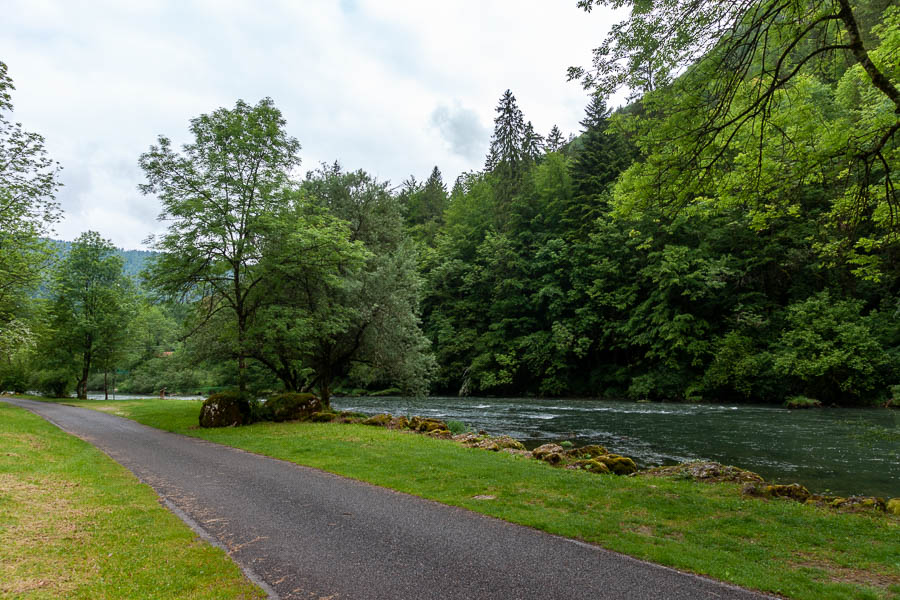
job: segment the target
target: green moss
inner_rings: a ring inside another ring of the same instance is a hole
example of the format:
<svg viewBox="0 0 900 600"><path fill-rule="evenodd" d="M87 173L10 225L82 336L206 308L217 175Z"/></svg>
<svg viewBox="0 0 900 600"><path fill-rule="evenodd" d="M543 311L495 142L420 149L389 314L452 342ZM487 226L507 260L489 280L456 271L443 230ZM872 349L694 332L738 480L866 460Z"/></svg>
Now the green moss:
<svg viewBox="0 0 900 600"><path fill-rule="evenodd" d="M379 426L387 426L393 419L392 415L385 413L381 413L368 418L361 423L366 425Z"/></svg>
<svg viewBox="0 0 900 600"><path fill-rule="evenodd" d="M821 407L822 403L818 400L802 396L791 396L784 403L784 407L791 409L800 409Z"/></svg>

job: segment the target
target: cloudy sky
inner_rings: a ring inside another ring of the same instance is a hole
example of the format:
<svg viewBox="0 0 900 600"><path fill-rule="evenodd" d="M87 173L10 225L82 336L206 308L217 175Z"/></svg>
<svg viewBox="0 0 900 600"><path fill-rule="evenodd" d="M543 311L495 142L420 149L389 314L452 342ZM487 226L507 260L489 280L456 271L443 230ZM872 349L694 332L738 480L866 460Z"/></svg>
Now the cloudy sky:
<svg viewBox="0 0 900 600"><path fill-rule="evenodd" d="M597 10L587 14L577 8L575 0L289 0L275 1L191 0L147 2L112 0L5 0L0 28L0 56L15 84L13 119L46 137L48 151L63 167L60 199L66 218L56 228L56 237L69 240L92 228L125 249L141 248L148 234L161 232L158 201L137 192L143 177L136 161L160 133L185 144L189 119L243 99L251 103L270 95L286 117L288 132L302 142L303 171L337 160L350 169L362 168L397 185L411 174L423 180L437 164L449 185L461 171L481 168L493 128L494 109L504 89L512 89L526 118L544 135L557 123L565 134L577 132L588 97L578 84L565 82L566 67L586 63L613 21L609 13Z"/></svg>

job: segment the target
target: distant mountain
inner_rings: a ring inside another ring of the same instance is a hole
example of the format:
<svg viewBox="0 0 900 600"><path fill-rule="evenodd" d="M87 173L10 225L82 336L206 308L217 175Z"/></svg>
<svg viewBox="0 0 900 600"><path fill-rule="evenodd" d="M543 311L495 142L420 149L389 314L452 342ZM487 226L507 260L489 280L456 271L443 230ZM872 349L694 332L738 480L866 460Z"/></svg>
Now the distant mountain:
<svg viewBox="0 0 900 600"><path fill-rule="evenodd" d="M126 275L138 282L140 273L144 268L151 258L159 254L158 252L141 250L124 250L116 248L117 254L123 258L124 264L124 271ZM68 241L48 239L46 241L55 249L58 259L64 258L70 250L73 243Z"/></svg>

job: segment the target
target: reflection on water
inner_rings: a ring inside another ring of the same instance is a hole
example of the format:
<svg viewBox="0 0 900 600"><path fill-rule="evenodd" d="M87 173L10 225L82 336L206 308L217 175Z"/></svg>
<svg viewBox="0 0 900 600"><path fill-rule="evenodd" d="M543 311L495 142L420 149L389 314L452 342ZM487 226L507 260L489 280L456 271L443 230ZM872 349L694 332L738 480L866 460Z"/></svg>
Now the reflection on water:
<svg viewBox="0 0 900 600"><path fill-rule="evenodd" d="M392 397L334 398L333 405L340 410L353 410L371 414L386 412L398 415L415 415L460 421L493 434L510 434L531 447L550 441L571 440L578 444L599 443L616 452L633 457L639 465L648 466L704 459L730 464L756 471L768 479L781 482L799 482L814 491L848 495L853 493L891 497L900 496L900 411L883 409L832 409L791 411L771 406L748 405L644 404L618 401L515 399L436 397L421 399Z"/></svg>

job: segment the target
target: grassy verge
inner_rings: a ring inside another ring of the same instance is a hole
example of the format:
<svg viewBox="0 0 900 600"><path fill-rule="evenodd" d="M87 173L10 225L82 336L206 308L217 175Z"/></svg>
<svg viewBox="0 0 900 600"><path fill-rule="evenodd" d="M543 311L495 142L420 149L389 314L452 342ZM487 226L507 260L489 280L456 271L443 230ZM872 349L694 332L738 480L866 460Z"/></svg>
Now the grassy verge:
<svg viewBox="0 0 900 600"><path fill-rule="evenodd" d="M125 598L183 598L206 599L265 598L265 594L243 577L237 566L219 549L197 539L193 531L161 506L151 488L138 482L133 475L91 445L65 433L25 410L0 402L0 598Z"/></svg>
<svg viewBox="0 0 900 600"><path fill-rule="evenodd" d="M799 599L900 599L900 519L890 516L840 513L787 501L743 498L734 484L705 485L686 481L608 476L560 470L530 459L467 448L422 436L359 425L291 423L208 430L195 429L200 402L172 400L131 400L114 402L71 402L135 419L144 424L292 461L588 542L631 555L748 587Z"/></svg>

